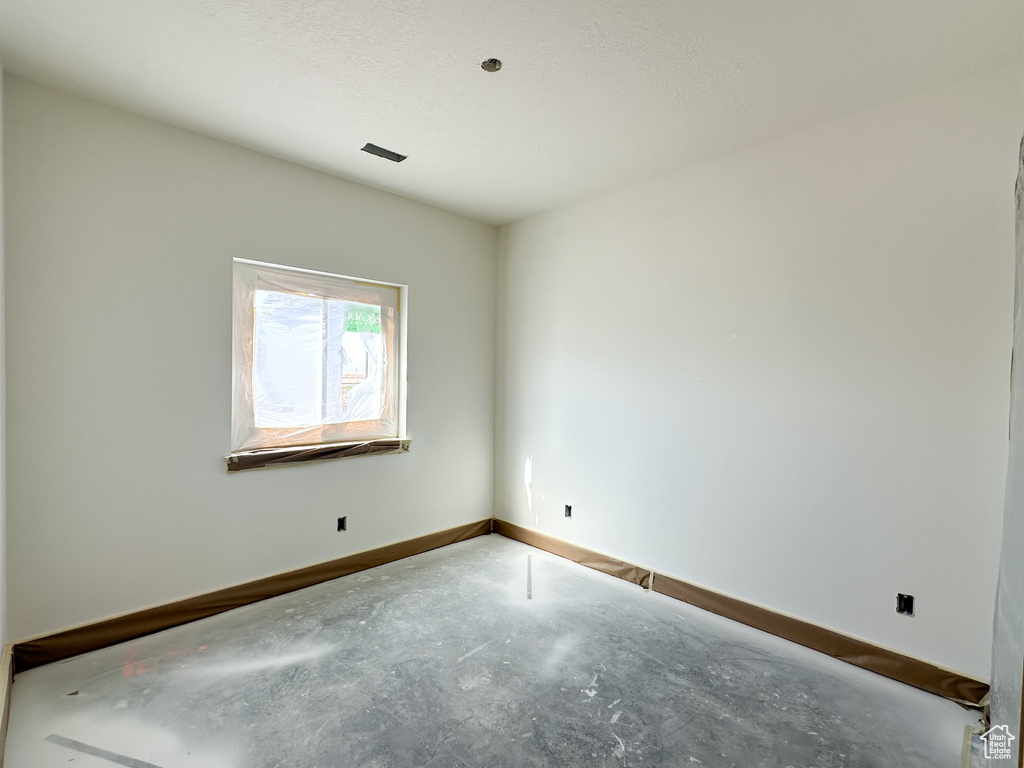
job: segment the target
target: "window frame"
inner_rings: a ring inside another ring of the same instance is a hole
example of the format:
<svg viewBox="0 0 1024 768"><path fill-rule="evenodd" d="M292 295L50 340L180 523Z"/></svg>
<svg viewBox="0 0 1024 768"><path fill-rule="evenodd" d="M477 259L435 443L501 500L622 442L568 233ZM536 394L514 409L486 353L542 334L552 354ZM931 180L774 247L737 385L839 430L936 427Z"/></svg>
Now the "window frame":
<svg viewBox="0 0 1024 768"><path fill-rule="evenodd" d="M233 261L231 450L226 457L228 472L279 464L408 451L410 442L405 433L406 407L406 312L408 287L401 284L369 280L302 268L237 258ZM355 422L341 422L301 427L257 427L254 402L255 312L254 296L259 289L331 300L346 300L380 305L386 383L382 418Z"/></svg>

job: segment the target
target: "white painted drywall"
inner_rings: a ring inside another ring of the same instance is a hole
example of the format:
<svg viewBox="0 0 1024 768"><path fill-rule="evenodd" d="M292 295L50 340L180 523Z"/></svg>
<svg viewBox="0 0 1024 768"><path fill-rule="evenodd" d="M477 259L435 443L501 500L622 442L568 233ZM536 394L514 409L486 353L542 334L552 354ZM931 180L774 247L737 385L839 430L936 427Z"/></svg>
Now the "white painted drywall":
<svg viewBox="0 0 1024 768"><path fill-rule="evenodd" d="M486 518L492 514L495 279L496 231L493 227L164 125L9 76L4 89L6 211L10 589L10 636L19 640ZM408 453L226 475L224 464L230 428L231 260L237 256L409 285ZM348 515L348 532L335 532L339 515Z"/></svg>
<svg viewBox="0 0 1024 768"><path fill-rule="evenodd" d="M987 680L1005 468L1013 287L1013 188L1019 128L1024 117L1019 73L1000 70L506 226L500 232L496 515L971 675ZM917 596L916 618L894 614L897 591Z"/></svg>

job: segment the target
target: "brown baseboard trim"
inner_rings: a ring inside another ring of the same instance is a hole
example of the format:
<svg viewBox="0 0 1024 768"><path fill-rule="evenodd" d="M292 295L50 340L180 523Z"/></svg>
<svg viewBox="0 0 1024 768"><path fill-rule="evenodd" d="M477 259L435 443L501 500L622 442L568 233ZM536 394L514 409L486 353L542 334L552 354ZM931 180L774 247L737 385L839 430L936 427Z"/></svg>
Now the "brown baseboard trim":
<svg viewBox="0 0 1024 768"><path fill-rule="evenodd" d="M988 684L926 662L756 605L588 550L577 545L495 518L492 531L647 588L653 582L654 591L790 641L884 676L971 707L979 707L989 689Z"/></svg>
<svg viewBox="0 0 1024 768"><path fill-rule="evenodd" d="M658 573L654 580L653 590L724 617L731 619L892 679L969 706L978 707L989 690L989 685L932 664L862 640L728 596Z"/></svg>
<svg viewBox="0 0 1024 768"><path fill-rule="evenodd" d="M492 531L507 537L562 557L585 566L611 575L647 589L650 585L651 571L640 567L544 534L494 518Z"/></svg>
<svg viewBox="0 0 1024 768"><path fill-rule="evenodd" d="M712 612L833 657L968 706L978 707L988 692L988 684L897 652L727 596L499 519L488 519L195 597L8 646L0 665L0 676L7 669L6 692L0 715L0 747L6 734L11 682L14 673L136 638L427 551L492 532L497 533L580 564Z"/></svg>
<svg viewBox="0 0 1024 768"><path fill-rule="evenodd" d="M140 637L246 605L482 535L491 532L491 520L487 519L327 562L114 618L15 644L13 648L14 671L18 672Z"/></svg>

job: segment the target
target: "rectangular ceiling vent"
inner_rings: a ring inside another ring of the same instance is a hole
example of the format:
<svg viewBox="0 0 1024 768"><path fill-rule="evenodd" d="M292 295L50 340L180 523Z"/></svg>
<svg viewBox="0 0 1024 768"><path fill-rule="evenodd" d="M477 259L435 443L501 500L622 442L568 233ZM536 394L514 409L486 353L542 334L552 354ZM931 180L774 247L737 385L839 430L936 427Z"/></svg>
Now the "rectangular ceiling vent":
<svg viewBox="0 0 1024 768"><path fill-rule="evenodd" d="M368 142L362 149L362 151L390 160L397 163L403 161L407 156L392 151L378 146Z"/></svg>

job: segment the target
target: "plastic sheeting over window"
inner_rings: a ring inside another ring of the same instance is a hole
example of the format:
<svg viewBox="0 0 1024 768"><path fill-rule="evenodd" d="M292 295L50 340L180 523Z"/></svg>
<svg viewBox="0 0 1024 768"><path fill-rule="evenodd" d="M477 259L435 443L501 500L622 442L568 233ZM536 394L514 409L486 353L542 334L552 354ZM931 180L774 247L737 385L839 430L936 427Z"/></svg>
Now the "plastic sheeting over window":
<svg viewBox="0 0 1024 768"><path fill-rule="evenodd" d="M232 451L399 437L399 286L366 282L338 276L240 260L234 262L234 283Z"/></svg>
<svg viewBox="0 0 1024 768"><path fill-rule="evenodd" d="M258 428L293 428L333 423L381 419L384 400L381 362L385 362L379 306L257 289L254 298L254 343L253 376L255 423ZM359 323L361 318L370 318L369 322Z"/></svg>

